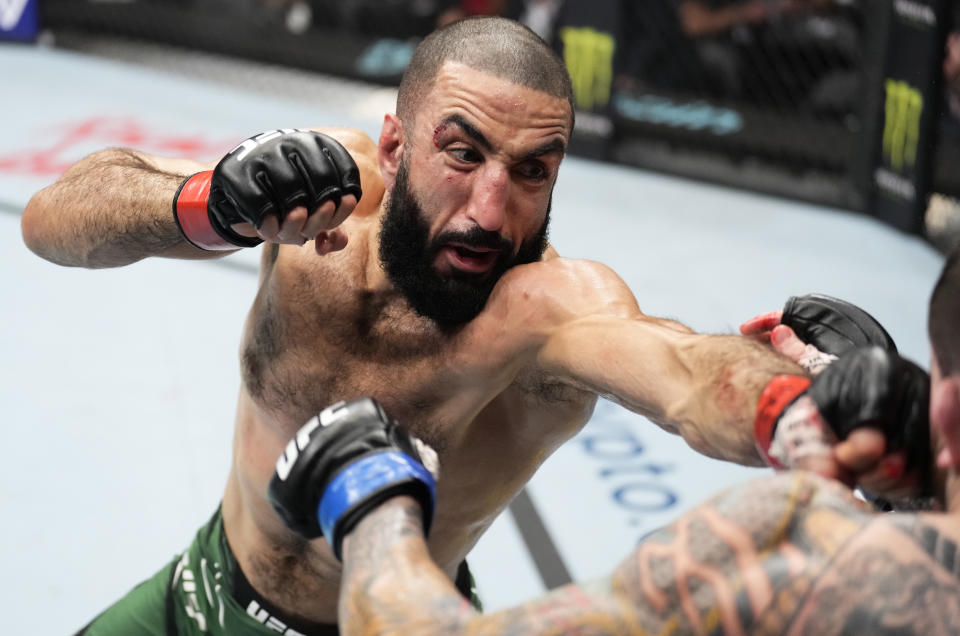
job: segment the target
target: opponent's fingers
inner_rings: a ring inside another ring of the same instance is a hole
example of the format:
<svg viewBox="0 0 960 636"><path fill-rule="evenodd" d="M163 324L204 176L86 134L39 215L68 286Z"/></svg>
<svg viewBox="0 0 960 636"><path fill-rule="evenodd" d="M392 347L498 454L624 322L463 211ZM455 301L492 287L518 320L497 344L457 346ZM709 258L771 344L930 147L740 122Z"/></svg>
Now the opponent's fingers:
<svg viewBox="0 0 960 636"><path fill-rule="evenodd" d="M740 331L742 335L760 335L771 330L776 326L780 324L783 313L781 309L756 316L744 322L740 327Z"/></svg>
<svg viewBox="0 0 960 636"><path fill-rule="evenodd" d="M841 465L831 455L809 455L798 459L793 464L792 469L805 470L830 479L834 479L840 481L849 487L853 487L855 481L853 475Z"/></svg>
<svg viewBox="0 0 960 636"><path fill-rule="evenodd" d="M882 459L886 450L886 441L884 433L880 429L869 427L862 427L851 431L847 438L837 443L834 449L834 456L839 464L849 471L855 474L862 474L874 469Z"/></svg>
<svg viewBox="0 0 960 636"><path fill-rule="evenodd" d="M916 471L906 472L906 454L900 450L884 457L871 469L856 476L856 484L868 492L890 498L906 496L916 491L919 484L919 475Z"/></svg>

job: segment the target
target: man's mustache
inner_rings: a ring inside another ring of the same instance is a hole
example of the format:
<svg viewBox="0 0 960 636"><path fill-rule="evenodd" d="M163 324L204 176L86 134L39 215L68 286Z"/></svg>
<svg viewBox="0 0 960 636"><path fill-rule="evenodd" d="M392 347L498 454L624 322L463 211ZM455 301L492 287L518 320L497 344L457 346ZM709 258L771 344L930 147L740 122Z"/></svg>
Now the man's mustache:
<svg viewBox="0 0 960 636"><path fill-rule="evenodd" d="M445 244L454 243L461 244L468 248L472 247L497 250L504 254L513 254L513 242L502 237L499 233L485 230L478 226L474 226L468 231L446 231L437 236L433 242L436 249Z"/></svg>

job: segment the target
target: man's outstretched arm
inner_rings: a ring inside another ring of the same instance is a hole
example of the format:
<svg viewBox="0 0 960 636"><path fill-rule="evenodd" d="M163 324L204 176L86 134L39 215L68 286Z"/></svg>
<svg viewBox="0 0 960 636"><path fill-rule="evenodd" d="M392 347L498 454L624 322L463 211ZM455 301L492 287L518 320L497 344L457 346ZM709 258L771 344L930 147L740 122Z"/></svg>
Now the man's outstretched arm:
<svg viewBox="0 0 960 636"><path fill-rule="evenodd" d="M681 435L691 447L704 454L749 465L765 462L777 467L802 469L885 493L909 487L917 480L915 468L928 466L929 442L926 433L927 378L920 368L881 347L855 348L814 377L792 360L752 337L694 334L677 323L643 315L626 285L611 271L594 263L552 265L555 271L571 270L561 287L576 288L576 293L566 292L568 315L550 325L536 354L540 369L610 398ZM863 426L878 427L889 443L885 452L882 444L863 444ZM546 298L540 304L557 308L561 303ZM906 475L901 450L907 450ZM896 468L904 478L895 477L890 468ZM852 441L857 443L838 445L839 439Z"/></svg>
<svg viewBox="0 0 960 636"><path fill-rule="evenodd" d="M692 448L706 455L749 465L763 465L754 442L753 427L759 396L774 376L785 374L804 379L808 376L801 367L764 344L742 336L697 334L678 322L647 316L639 308L631 290L612 270L596 262L562 259L556 259L523 267L507 274L487 305L497 312L500 297L525 297L526 303L506 305L501 339L532 330L538 335L531 350L535 366L545 374L607 398L649 418L667 430L681 435Z"/></svg>

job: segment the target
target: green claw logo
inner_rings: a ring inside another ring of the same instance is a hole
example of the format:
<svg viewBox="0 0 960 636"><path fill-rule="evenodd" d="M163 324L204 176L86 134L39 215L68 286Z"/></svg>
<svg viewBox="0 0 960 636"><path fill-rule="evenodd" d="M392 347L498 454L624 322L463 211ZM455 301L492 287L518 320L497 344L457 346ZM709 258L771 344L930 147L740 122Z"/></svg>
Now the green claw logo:
<svg viewBox="0 0 960 636"><path fill-rule="evenodd" d="M560 36L563 42L563 52L564 60L571 78L577 108L588 110L606 106L610 99L613 70L613 58L615 47L615 39L608 33L600 32L588 27L565 27L560 30Z"/></svg>
<svg viewBox="0 0 960 636"><path fill-rule="evenodd" d="M905 167L911 170L916 164L921 115L923 108L923 97L919 91L906 82L898 80L888 79L884 81L885 93L885 110L882 149L884 162L896 172L901 173Z"/></svg>

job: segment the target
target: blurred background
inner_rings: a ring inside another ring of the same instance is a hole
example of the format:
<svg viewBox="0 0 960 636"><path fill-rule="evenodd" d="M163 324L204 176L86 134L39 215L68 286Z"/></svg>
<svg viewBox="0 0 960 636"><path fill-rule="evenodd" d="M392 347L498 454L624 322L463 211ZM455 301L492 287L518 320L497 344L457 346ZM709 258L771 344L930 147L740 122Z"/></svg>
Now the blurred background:
<svg viewBox="0 0 960 636"><path fill-rule="evenodd" d="M7 1L8 13L23 5L36 13L36 23L22 37L53 41L58 47L107 53L111 42L114 56L130 56L116 48L137 41L220 54L390 86L396 84L418 39L439 25L468 15L499 14L520 20L547 40L564 58L573 77L578 107L575 154L799 199L873 215L901 229L927 236L938 245L949 244L957 232L960 168L960 5L954 0L160 0L95 1L69 0Z"/></svg>
<svg viewBox="0 0 960 636"><path fill-rule="evenodd" d="M550 239L563 255L604 261L622 275L647 314L675 318L704 333L734 333L745 318L781 307L789 295L817 292L843 297L867 309L887 327L903 354L927 367L926 303L946 250L960 241L960 2L953 0L684 0L0 0L0 265L5 273L0 328L0 396L5 408L0 440L7 452L0 468L0 559L4 564L4 632L70 634L185 547L218 503L229 465L242 321L256 291L259 250L246 250L213 263L150 260L114 270L92 272L57 267L29 253L20 240L19 215L31 195L88 152L124 145L160 155L213 160L253 133L279 127L346 124L377 138L384 112L393 112L397 83L418 40L438 25L469 15L499 13L522 21L544 37L565 60L573 79L578 109L576 134L556 187ZM468 557L489 610L501 609L568 581L604 575L644 536L720 489L767 473L703 458L641 417L602 400L586 429L551 457Z"/></svg>

